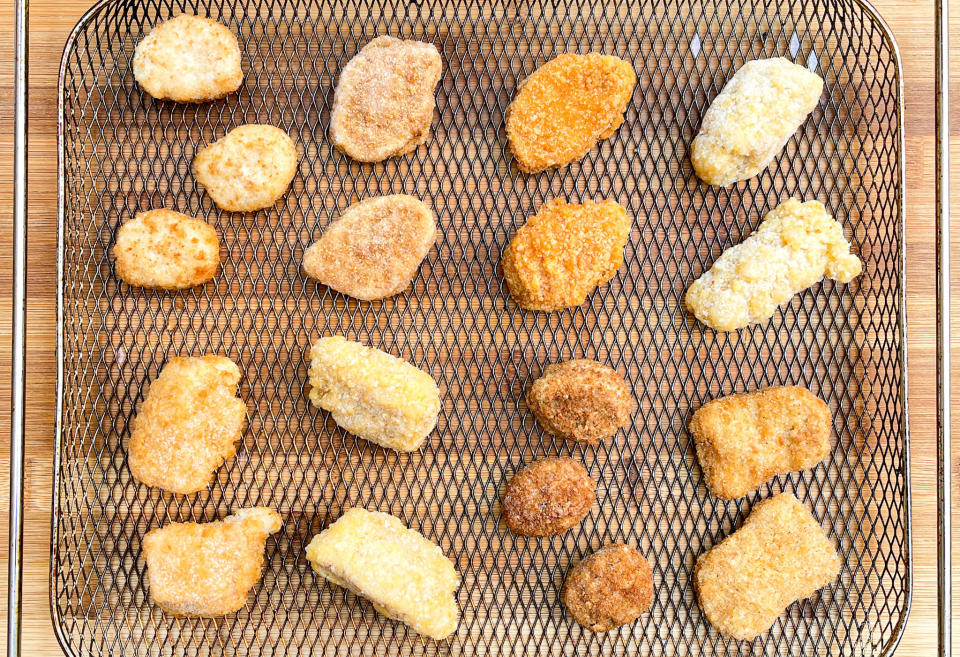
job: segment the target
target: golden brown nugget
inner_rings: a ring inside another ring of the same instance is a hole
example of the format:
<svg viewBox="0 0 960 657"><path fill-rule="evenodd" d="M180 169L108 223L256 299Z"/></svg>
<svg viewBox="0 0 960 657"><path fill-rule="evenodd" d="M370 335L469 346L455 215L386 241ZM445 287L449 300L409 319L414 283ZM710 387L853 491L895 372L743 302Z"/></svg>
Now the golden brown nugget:
<svg viewBox="0 0 960 657"><path fill-rule="evenodd" d="M554 199L544 204L517 232L505 250L502 259L503 272L512 297L520 307L531 310L551 311L581 305L596 287L609 281L623 263L623 252L632 226L624 208L610 199L599 202L587 201L582 204L572 204L560 199Z"/></svg>
<svg viewBox="0 0 960 657"><path fill-rule="evenodd" d="M220 98L238 89L242 82L241 54L237 38L226 26L212 20L187 14L181 14L154 27L135 47L133 62L134 77L144 90L154 98L179 102L204 102Z"/></svg>
<svg viewBox="0 0 960 657"><path fill-rule="evenodd" d="M727 83L704 115L700 131L691 146L691 161L699 178L710 185L724 186L753 177L765 169L815 108L823 91L823 80L812 72L783 58L753 60L744 64Z"/></svg>
<svg viewBox="0 0 960 657"><path fill-rule="evenodd" d="M169 360L150 387L145 399L133 421L129 445L128 462L134 478L145 485L155 486L174 493L189 494L206 488L212 481L216 470L236 453L236 445L246 425L246 405L236 394L241 375L238 366L227 357L209 355L200 357L176 357Z"/></svg>
<svg viewBox="0 0 960 657"><path fill-rule="evenodd" d="M844 237L841 224L830 216L822 204L816 201L802 203L795 199L789 199L767 214L757 230L741 243L726 250L707 271L690 286L684 300L685 306L703 323L719 331L731 331L770 319L780 305L788 302L792 296L817 283L825 276L842 283L847 283L861 273L862 265L858 257L850 253L850 244Z"/></svg>
<svg viewBox="0 0 960 657"><path fill-rule="evenodd" d="M215 274L219 265L219 240L215 229L204 221L166 209L155 209L137 214L134 219L123 224L118 230L113 251L116 274L120 279L133 286L174 290L189 288L209 281Z"/></svg>
<svg viewBox="0 0 960 657"><path fill-rule="evenodd" d="M623 122L624 113L636 83L636 74L631 64L617 57L595 53L580 55L567 53L559 56L542 66L518 85L516 95L506 111L506 133L519 170L531 173L566 165L581 159L601 140L612 136Z"/></svg>
<svg viewBox="0 0 960 657"><path fill-rule="evenodd" d="M725 500L746 495L774 476L813 467L829 455L831 420L828 405L803 387L786 386L769 388L746 394L734 394L711 401L695 412L688 425L694 438L697 454L707 486L714 495Z"/></svg>
<svg viewBox="0 0 960 657"><path fill-rule="evenodd" d="M562 533L577 525L587 514L596 499L596 481L591 478L582 464L568 457L547 457L534 462L518 471L508 483L503 497L501 513L508 527L516 534L528 536L550 536Z"/></svg>
<svg viewBox="0 0 960 657"><path fill-rule="evenodd" d="M565 606L577 622L594 632L606 632L619 626L631 623L650 609L653 593L652 569L647 560L635 549L623 543L616 543L604 547L585 558L571 568L566 577L561 596Z"/></svg>
<svg viewBox="0 0 960 657"><path fill-rule="evenodd" d="M399 519L389 514L353 508L348 510L335 522L312 539L306 550L307 557L316 572L329 581L371 601L379 613L404 623L420 634L438 640L444 639L455 631L459 618L459 610L454 594L460 580L452 562L443 555L441 548L415 530L407 528Z"/></svg>
<svg viewBox="0 0 960 657"><path fill-rule="evenodd" d="M617 430L629 422L633 404L628 384L615 370L590 359L578 359L547 366L541 377L533 383L527 395L527 401L539 424L548 432L557 437L593 445L615 434Z"/></svg>
<svg viewBox="0 0 960 657"><path fill-rule="evenodd" d="M192 164L193 175L220 208L230 211L243 212L254 211L269 207L285 194L297 170L297 151L293 141L283 130L269 125L249 124L239 126L197 153Z"/></svg>
<svg viewBox="0 0 960 657"><path fill-rule="evenodd" d="M262 506L242 509L221 521L206 523L172 523L148 532L143 540L143 555L147 565L147 577L151 599L167 612L179 616L215 617L233 613L245 605L249 592L261 578L266 538L281 529L281 516L273 510Z"/></svg>
<svg viewBox="0 0 960 657"><path fill-rule="evenodd" d="M329 134L334 146L353 159L363 162L376 162L413 151L428 139L435 106L435 89L441 77L442 64L439 52L432 44L381 36L371 41L350 60L341 72L334 96Z"/></svg>
<svg viewBox="0 0 960 657"><path fill-rule="evenodd" d="M842 564L833 543L806 507L790 493L781 493L756 505L740 529L700 557L695 567L694 582L700 605L709 621L723 634L737 639L750 640L767 631L787 606L798 600L806 598L836 579Z"/></svg>
<svg viewBox="0 0 960 657"><path fill-rule="evenodd" d="M319 240L306 249L303 259L303 269L307 275L340 292L362 300L375 300L398 294L408 287L423 260L436 241L436 225L433 213L423 202L411 196L397 194L368 199L352 205L326 229Z"/></svg>

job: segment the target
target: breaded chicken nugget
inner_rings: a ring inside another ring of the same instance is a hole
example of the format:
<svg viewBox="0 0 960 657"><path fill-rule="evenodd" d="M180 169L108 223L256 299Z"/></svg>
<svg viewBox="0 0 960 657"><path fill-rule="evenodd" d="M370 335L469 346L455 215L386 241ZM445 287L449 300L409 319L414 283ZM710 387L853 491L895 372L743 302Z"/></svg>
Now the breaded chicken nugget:
<svg viewBox="0 0 960 657"><path fill-rule="evenodd" d="M650 608L653 594L653 582L651 565L637 550L623 543L617 543L606 546L588 556L571 568L565 580L561 596L563 603L577 622L594 632L606 632L619 626L633 622Z"/></svg>
<svg viewBox="0 0 960 657"><path fill-rule="evenodd" d="M328 226L319 240L306 249L303 258L303 269L307 275L340 292L362 300L376 300L397 294L408 287L421 263L436 240L436 224L430 208L412 196L397 194L368 199L350 206L341 217Z"/></svg>
<svg viewBox="0 0 960 657"><path fill-rule="evenodd" d="M381 36L371 41L348 62L341 72L334 96L329 134L334 146L352 158L362 162L376 162L413 151L428 139L435 106L435 89L441 77L442 65L440 54L432 44Z"/></svg>
<svg viewBox="0 0 960 657"><path fill-rule="evenodd" d="M413 451L419 448L435 427L441 406L438 386L430 375L401 359L379 350L336 336L320 338L311 346L309 376L311 388L309 398L314 405L330 412L335 422L351 433L382 446L400 451Z"/></svg>
<svg viewBox="0 0 960 657"><path fill-rule="evenodd" d="M714 495L724 500L746 495L774 476L813 467L829 455L831 419L828 405L803 387L785 386L769 388L746 394L734 394L711 401L694 413L689 424L707 486Z"/></svg>
<svg viewBox="0 0 960 657"><path fill-rule="evenodd" d="M587 514L596 499L596 481L591 478L582 464L568 457L548 457L536 461L518 471L507 485L503 496L501 512L507 526L516 534L528 536L550 536L562 533L577 525Z"/></svg>
<svg viewBox="0 0 960 657"><path fill-rule="evenodd" d="M212 482L215 470L236 454L236 445L246 425L246 405L236 394L241 375L238 366L227 357L209 355L200 357L177 357L170 359L150 386L148 393L132 423L128 460L132 474L137 481L175 493L188 494L204 489Z"/></svg>
<svg viewBox="0 0 960 657"><path fill-rule="evenodd" d="M512 297L520 307L531 310L551 311L581 305L595 288L611 279L623 262L623 252L632 226L625 209L614 201L606 200L599 203L587 201L582 204L570 204L560 199L554 199L544 204L517 232L505 250L502 259L503 272Z"/></svg>
<svg viewBox="0 0 960 657"><path fill-rule="evenodd" d="M371 601L379 613L404 623L420 634L438 640L444 639L455 631L459 618L459 610L454 594L461 581L452 562L442 554L441 548L415 530L407 528L399 519L389 514L353 508L348 510L335 522L312 539L306 550L307 557L316 572L329 581Z"/></svg>
<svg viewBox="0 0 960 657"><path fill-rule="evenodd" d="M287 190L297 170L297 151L293 141L283 130L269 125L250 124L240 126L198 152L192 163L193 175L220 208L230 211L249 212L272 206Z"/></svg>
<svg viewBox="0 0 960 657"><path fill-rule="evenodd" d="M150 595L153 601L167 612L179 616L215 617L233 613L244 606L249 592L261 578L266 538L281 528L281 516L273 510L263 507L244 508L221 521L206 523L172 523L147 533L142 543Z"/></svg>
<svg viewBox="0 0 960 657"><path fill-rule="evenodd" d="M595 53L580 55L567 53L559 56L542 66L519 84L515 98L506 110L506 133L519 170L532 173L555 167L561 167L583 158L600 140L612 136L622 123L627 104L631 98L637 77L631 64L617 57Z"/></svg>
<svg viewBox="0 0 960 657"><path fill-rule="evenodd" d="M147 93L155 98L180 102L203 102L223 97L239 88L243 78L240 49L237 39L229 29L216 21L187 14L181 14L158 25L138 43L134 51L133 66L134 77Z"/></svg>
<svg viewBox="0 0 960 657"><path fill-rule="evenodd" d="M834 581L843 563L832 542L806 506L790 493L781 493L756 505L740 529L700 557L695 567L694 582L700 605L709 621L723 634L738 639L749 640L767 631L787 606L797 600L807 598L819 589Z"/></svg>
<svg viewBox="0 0 960 657"><path fill-rule="evenodd" d="M820 281L825 276L845 284L862 272L860 259L850 253L850 244L844 237L841 225L827 213L823 205L815 200L801 203L795 199L789 199L767 214L757 230L740 244L726 250L706 272L689 287L684 300L685 306L703 323L719 331L730 331L770 319L780 305L788 302L793 295Z"/></svg>
<svg viewBox="0 0 960 657"><path fill-rule="evenodd" d="M213 227L201 220L166 209L156 209L136 214L134 219L123 224L118 230L113 251L117 276L130 285L174 290L192 287L210 280L216 272L219 262L219 239Z"/></svg>
<svg viewBox="0 0 960 657"><path fill-rule="evenodd" d="M773 58L746 62L727 83L704 115L700 131L692 143L690 158L697 175L707 184L724 186L753 177L765 169L815 108L823 91L823 80L812 72L783 58Z"/></svg>

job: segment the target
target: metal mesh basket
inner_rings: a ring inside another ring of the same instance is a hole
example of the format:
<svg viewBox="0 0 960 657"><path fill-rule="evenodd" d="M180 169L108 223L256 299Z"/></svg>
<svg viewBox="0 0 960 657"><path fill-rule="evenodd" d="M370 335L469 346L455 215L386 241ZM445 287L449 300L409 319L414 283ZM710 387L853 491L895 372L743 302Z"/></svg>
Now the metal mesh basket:
<svg viewBox="0 0 960 657"><path fill-rule="evenodd" d="M68 41L61 71L59 369L51 586L53 618L63 648L74 655L419 655L424 654L887 655L897 643L909 606L911 581L904 347L901 81L896 46L873 10L858 0L758 1L369 0L157 1L108 0L90 9ZM752 642L729 641L712 629L697 606L691 579L695 558L737 528L754 503L781 489L794 490L838 542L844 565L837 583L788 608L768 633ZM847 287L826 281L800 294L763 325L723 335L707 329L680 308L683 291L725 248L744 239L769 209L791 195L822 200L840 220L865 265L864 274ZM236 458L221 469L210 492L179 498L134 483L125 460L131 417L161 367L174 354L225 354L240 362L251 419ZM463 618L451 639L434 643L375 613L370 604L318 580L303 555L310 538L352 504L392 513L440 544L463 576L457 595ZM834 417L835 447L827 461L809 471L781 477L745 498L725 503L707 494L685 424L692 410L713 396L783 383L803 384L828 401ZM562 51L604 51L632 60L640 78L622 128L577 164L537 175L519 174L507 153L502 118L519 80ZM361 166L331 148L326 132L337 72L367 41L380 33L435 42L445 62L432 138L412 155ZM268 541L264 577L241 612L214 620L175 619L150 604L140 548L147 530L174 520L210 520L254 503L273 506L286 518L282 532ZM635 223L620 272L579 308L549 314L523 311L510 302L497 263L511 235L546 199L612 197L627 207ZM691 171L686 152L709 102L744 60L776 55L806 64L827 80L822 103L768 170L727 190L702 186ZM312 339L337 332L410 360L437 378L445 401L438 428L419 453L398 455L346 434L307 401L307 350ZM304 278L298 267L303 250L334 217L359 198L407 192L430 202L441 224L440 238L407 292L382 302L358 303ZM136 86L130 65L134 45L154 24L184 10L219 19L240 35L247 75L240 93L198 106L154 101ZM139 211L162 205L205 218L220 230L225 245L222 272L208 285L176 294L133 289L117 281L108 255L119 223ZM303 153L292 191L275 208L245 215L217 211L188 172L198 148L245 122L268 122L288 130ZM545 436L525 407L523 391L548 363L573 357L597 358L629 377L639 407L627 429L595 449ZM631 542L654 564L653 610L633 624L601 635L585 631L565 613L557 593L570 564L609 541ZM573 455L598 479L598 502L581 526L553 539L514 536L500 524L498 501L505 480L523 464L547 454Z"/></svg>

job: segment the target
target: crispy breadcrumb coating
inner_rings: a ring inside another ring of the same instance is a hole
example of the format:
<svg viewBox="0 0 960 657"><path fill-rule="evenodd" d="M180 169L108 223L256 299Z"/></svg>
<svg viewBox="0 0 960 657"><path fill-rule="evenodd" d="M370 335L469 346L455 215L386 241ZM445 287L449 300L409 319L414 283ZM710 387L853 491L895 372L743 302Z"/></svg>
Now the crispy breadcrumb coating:
<svg viewBox="0 0 960 657"><path fill-rule="evenodd" d="M505 523L514 533L527 536L548 536L560 534L574 527L586 516L596 499L596 481L591 478L582 464L568 457L548 457L536 461L518 471L508 483L503 497L501 510Z"/></svg>
<svg viewBox="0 0 960 657"><path fill-rule="evenodd" d="M652 569L648 561L634 548L622 543L615 543L604 547L588 556L571 568L566 577L561 595L564 605L577 622L593 632L606 632L619 626L631 623L650 608L653 595Z"/></svg>

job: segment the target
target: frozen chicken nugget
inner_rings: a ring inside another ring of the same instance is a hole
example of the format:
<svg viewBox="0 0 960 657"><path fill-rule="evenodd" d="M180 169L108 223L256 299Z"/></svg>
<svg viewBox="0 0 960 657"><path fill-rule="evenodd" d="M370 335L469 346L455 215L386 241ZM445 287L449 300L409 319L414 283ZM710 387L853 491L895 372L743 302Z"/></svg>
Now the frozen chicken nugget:
<svg viewBox="0 0 960 657"><path fill-rule="evenodd" d="M293 140L282 130L271 125L249 124L237 127L222 138L204 148L196 154L192 164L193 175L220 208L230 211L243 212L254 211L272 206L287 190L297 170L297 152Z"/></svg>
<svg viewBox="0 0 960 657"><path fill-rule="evenodd" d="M417 531L406 527L399 519L389 514L353 508L348 510L335 522L312 539L306 550L307 557L318 574L329 581L371 601L378 612L390 618L403 622L422 635L439 640L446 638L455 631L459 617L459 609L453 593L459 585L459 577L452 562L444 556L440 548Z"/></svg>
<svg viewBox="0 0 960 657"><path fill-rule="evenodd" d="M700 557L695 567L694 583L701 607L709 621L723 634L737 639L750 640L767 631L787 606L798 600L806 598L836 579L842 563L833 543L806 507L790 493L781 493L756 505L740 529Z"/></svg>
<svg viewBox="0 0 960 657"><path fill-rule="evenodd" d="M134 77L144 90L155 98L180 102L204 102L220 98L238 89L242 82L241 55L237 39L229 29L216 21L187 14L182 14L159 24L138 43L134 51L133 66Z"/></svg>
<svg viewBox="0 0 960 657"><path fill-rule="evenodd" d="M559 56L542 66L519 84L515 97L506 110L506 133L519 169L530 174L554 167L561 167L583 158L599 141L612 136L622 123L627 104L631 98L637 79L632 65L618 57L596 53L582 55L566 53Z"/></svg>
<svg viewBox="0 0 960 657"><path fill-rule="evenodd" d="M147 532L142 545L144 558L147 564L147 580L152 601L166 611L177 616L215 617L233 613L244 606L249 592L261 578L266 538L281 529L281 516L273 510L262 506L242 509L221 521L206 523L173 523Z"/></svg>
<svg viewBox="0 0 960 657"><path fill-rule="evenodd" d="M336 336L320 338L311 347L309 377L311 388L309 398L314 405L330 412L335 422L351 433L382 446L400 451L413 451L419 448L435 427L441 405L437 383L430 375L401 359L379 350Z"/></svg>
<svg viewBox="0 0 960 657"><path fill-rule="evenodd" d="M767 214L757 230L740 244L726 250L707 271L690 286L684 300L686 307L703 323L719 331L730 331L770 319L780 305L788 302L793 295L818 282L825 276L842 283L847 283L861 273L862 265L858 257L850 253L850 244L844 237L841 225L827 213L823 205L816 201L800 202L795 199L789 199Z"/></svg>
<svg viewBox="0 0 960 657"><path fill-rule="evenodd" d="M236 454L236 445L246 425L246 405L236 394L241 375L238 366L228 358L214 355L199 357L178 357L170 359L150 386L148 393L132 423L128 460L133 477L139 482L175 493L188 494L204 489L210 484L217 468Z"/></svg>
<svg viewBox="0 0 960 657"><path fill-rule="evenodd" d="M813 467L829 455L831 419L828 405L805 388L793 386L768 388L747 394L734 394L708 402L694 413L689 424L707 486L714 495L724 500L746 495L774 476Z"/></svg>
<svg viewBox="0 0 960 657"><path fill-rule="evenodd" d="M744 64L727 83L708 109L703 118L700 131L691 146L691 162L699 178L710 185L724 186L753 177L766 168L817 105L823 89L823 80L812 72L783 58L753 60Z"/></svg>

